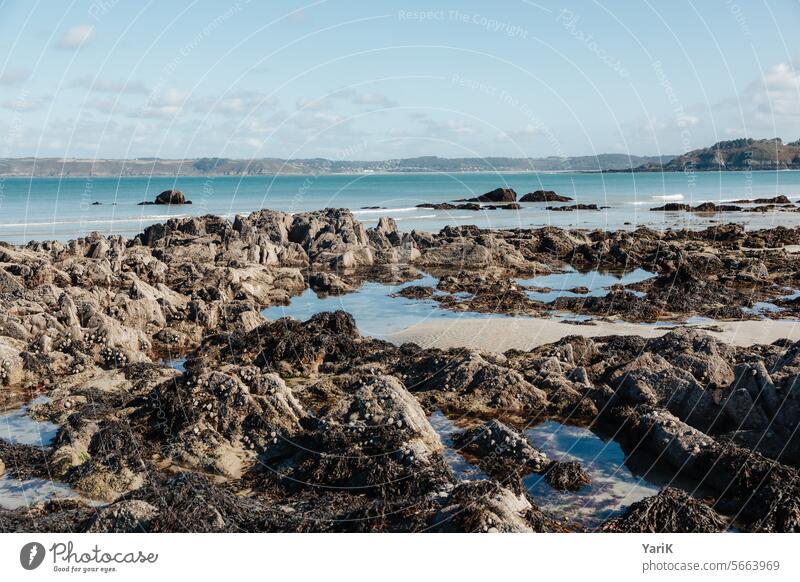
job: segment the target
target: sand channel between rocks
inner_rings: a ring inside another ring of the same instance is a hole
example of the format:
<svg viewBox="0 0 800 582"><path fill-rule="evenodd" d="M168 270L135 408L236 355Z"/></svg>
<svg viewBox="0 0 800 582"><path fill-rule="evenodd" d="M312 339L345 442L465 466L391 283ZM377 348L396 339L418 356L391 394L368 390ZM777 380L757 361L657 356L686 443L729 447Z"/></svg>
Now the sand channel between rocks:
<svg viewBox="0 0 800 582"><path fill-rule="evenodd" d="M388 340L398 344L413 342L423 347L430 348L470 347L489 351L502 352L511 349L529 350L542 345L554 342L571 335L590 337L613 335L636 335L648 338L661 336L671 330L674 326L605 321L598 321L591 325L580 325L538 318L461 318L456 320L429 321L414 325L387 336ZM708 331L709 334L724 342L739 346L748 346L756 344L768 344L784 338L794 341L800 340L800 321L780 320L766 320L756 321L749 320L736 322L718 322L712 327L720 331Z"/></svg>

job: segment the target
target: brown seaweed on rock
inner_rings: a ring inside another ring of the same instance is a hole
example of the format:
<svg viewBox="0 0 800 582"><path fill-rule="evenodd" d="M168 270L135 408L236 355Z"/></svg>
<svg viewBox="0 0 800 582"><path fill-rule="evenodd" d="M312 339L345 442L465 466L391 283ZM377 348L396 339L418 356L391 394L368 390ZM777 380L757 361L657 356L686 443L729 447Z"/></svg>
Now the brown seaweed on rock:
<svg viewBox="0 0 800 582"><path fill-rule="evenodd" d="M728 520L714 511L709 505L680 490L667 487L654 496L646 498L631 505L621 516L612 518L602 525L601 531L606 532L633 533L714 533L724 531L728 528Z"/></svg>

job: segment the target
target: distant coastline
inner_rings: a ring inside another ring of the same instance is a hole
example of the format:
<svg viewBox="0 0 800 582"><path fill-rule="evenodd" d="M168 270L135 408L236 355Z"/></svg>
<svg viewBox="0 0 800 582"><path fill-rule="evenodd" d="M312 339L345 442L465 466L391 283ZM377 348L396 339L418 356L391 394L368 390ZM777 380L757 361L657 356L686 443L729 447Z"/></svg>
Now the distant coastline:
<svg viewBox="0 0 800 582"><path fill-rule="evenodd" d="M711 146L690 151L680 155L644 156L605 153L589 156L522 158L500 157L446 158L431 156L374 161L334 160L322 158L300 159L263 158L253 160L220 158L165 159L157 158L115 159L43 158L24 157L0 159L0 177L50 178L131 177L210 177L365 175L447 173L460 174L483 173L605 173L745 171L772 170L800 170L800 140L786 144L779 138L758 140L744 138L719 142Z"/></svg>
<svg viewBox="0 0 800 582"><path fill-rule="evenodd" d="M356 175L447 173L520 173L531 172L554 173L581 172L601 172L614 169L627 169L647 164L665 164L674 156L630 156L623 154L600 154L596 156L529 158L488 157L484 158L441 158L433 156L376 161L356 161L330 160L321 158L289 160L274 158L247 160L204 158L179 160L161 159L128 159L124 160L104 159L16 158L0 159L0 176L29 178L144 177L216 177Z"/></svg>

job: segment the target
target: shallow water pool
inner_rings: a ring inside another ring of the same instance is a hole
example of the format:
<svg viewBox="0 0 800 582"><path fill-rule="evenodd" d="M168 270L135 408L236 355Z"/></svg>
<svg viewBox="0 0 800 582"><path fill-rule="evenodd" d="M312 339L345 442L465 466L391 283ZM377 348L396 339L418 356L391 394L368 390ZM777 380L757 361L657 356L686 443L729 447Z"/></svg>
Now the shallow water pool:
<svg viewBox="0 0 800 582"><path fill-rule="evenodd" d="M603 297L609 293L610 287L620 284L625 286L641 282L656 277L657 274L638 268L627 273L611 272L604 272L596 270L585 272L573 270L530 278L515 279L522 286L551 289L548 291L528 290L528 296L532 299L547 303L553 302L560 297ZM568 291L578 287L585 287L590 291L585 294L579 294ZM643 297L643 293L633 292Z"/></svg>
<svg viewBox="0 0 800 582"><path fill-rule="evenodd" d="M160 362L165 366L172 368L181 372L185 372L186 370L185 365L188 358L184 357L179 358L165 359Z"/></svg>
<svg viewBox="0 0 800 582"><path fill-rule="evenodd" d="M11 510L23 507L27 507L35 503L60 498L64 499L71 498L79 498L80 496L66 484L42 479L17 480L6 475L0 478L0 507Z"/></svg>
<svg viewBox="0 0 800 582"><path fill-rule="evenodd" d="M48 421L36 421L28 415L29 405L46 403L48 399L43 396L39 396L26 405L6 413L0 414L0 439L13 444L22 444L43 447L49 446L55 438L60 426Z"/></svg>
<svg viewBox="0 0 800 582"><path fill-rule="evenodd" d="M591 477L592 483L576 492L562 492L554 489L544 481L543 476L536 474L526 476L523 482L540 508L553 516L580 523L588 528L594 528L610 517L622 512L629 505L659 492L660 487L635 474L625 465L626 455L616 442L603 440L587 428L567 425L554 421L547 421L526 431L526 435L531 443L554 460L577 460Z"/></svg>
<svg viewBox="0 0 800 582"><path fill-rule="evenodd" d="M284 317L291 317L300 321L305 321L317 313L344 310L353 316L362 335L383 338L393 333L419 324L431 319L459 318L465 314L443 309L438 302L430 299L414 299L392 296L404 288L411 286L423 286L436 287L439 279L425 274L422 278L396 285L373 282L366 282L354 292L341 295L320 297L311 289L306 289L301 295L293 297L288 306L272 306L261 311L262 315L271 321ZM470 313L469 317L506 317L501 314L490 314Z"/></svg>
<svg viewBox="0 0 800 582"><path fill-rule="evenodd" d="M457 478L463 480L479 480L488 478L484 472L479 468L469 462L453 447L453 435L462 431L454 422L446 417L442 412L437 410L430 415L429 421L434 429L439 435L444 446L443 456L446 462Z"/></svg>

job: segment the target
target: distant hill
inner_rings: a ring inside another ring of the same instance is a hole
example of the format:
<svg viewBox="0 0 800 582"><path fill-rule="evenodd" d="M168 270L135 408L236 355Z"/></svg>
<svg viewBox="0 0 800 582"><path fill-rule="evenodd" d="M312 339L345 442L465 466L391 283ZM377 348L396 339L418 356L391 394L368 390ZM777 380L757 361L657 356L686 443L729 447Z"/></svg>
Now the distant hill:
<svg viewBox="0 0 800 582"><path fill-rule="evenodd" d="M484 158L442 158L434 156L376 161L340 161L321 158L289 160L270 158L243 160L220 158L206 158L179 160L144 158L129 160L99 159L16 158L0 159L0 175L24 177L76 177L93 176L97 177L140 176L253 176L342 174L355 173L468 172L566 171L597 172L612 170L628 170L645 165L660 165L668 162L674 156L629 156L625 154L600 154L596 156L529 158L494 157Z"/></svg>
<svg viewBox="0 0 800 582"><path fill-rule="evenodd" d="M649 162L637 167L632 171L683 171L691 169L697 171L715 171L726 170L731 171L800 169L800 140L786 144L779 138L758 140L745 138L719 142L710 147L694 150L674 158L664 164Z"/></svg>

